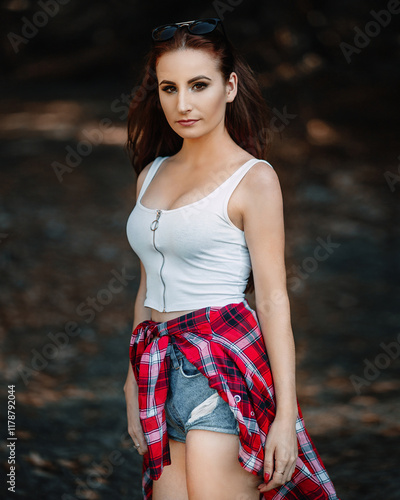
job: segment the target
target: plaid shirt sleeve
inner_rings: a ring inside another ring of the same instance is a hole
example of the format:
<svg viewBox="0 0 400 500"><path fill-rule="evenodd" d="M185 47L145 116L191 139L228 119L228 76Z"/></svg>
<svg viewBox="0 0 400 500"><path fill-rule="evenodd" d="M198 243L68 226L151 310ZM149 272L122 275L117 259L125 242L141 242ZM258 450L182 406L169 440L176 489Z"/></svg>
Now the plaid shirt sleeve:
<svg viewBox="0 0 400 500"><path fill-rule="evenodd" d="M246 470L262 479L265 443L269 428L275 417L275 398L272 374L265 346L256 312L245 301L237 304L231 304L221 307L207 307L163 323L147 320L137 325L132 334L130 345L130 359L138 387L139 411L142 427L149 450L143 457L142 488L144 500L152 500L152 481L160 478L164 465L171 465L171 460L164 407L169 386L170 350L170 338L173 334L176 345L208 380L209 386L217 390L220 396L227 402L239 425L239 463ZM295 471L290 481L279 488L260 495L263 500L339 500L322 461L305 427L299 405L296 426L298 444L298 456Z"/></svg>

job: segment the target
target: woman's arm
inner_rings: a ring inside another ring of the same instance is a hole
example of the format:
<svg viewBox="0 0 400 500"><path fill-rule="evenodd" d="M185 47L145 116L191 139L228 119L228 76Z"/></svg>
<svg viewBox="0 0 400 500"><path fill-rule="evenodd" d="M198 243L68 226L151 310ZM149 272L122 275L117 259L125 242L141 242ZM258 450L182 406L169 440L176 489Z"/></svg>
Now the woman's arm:
<svg viewBox="0 0 400 500"><path fill-rule="evenodd" d="M147 446L140 422L138 402L138 389L137 384L130 361L129 360L127 377L124 386L124 390L127 408L128 431L135 444L141 444L138 450L139 454L144 455L147 451ZM146 294L146 273L142 263L140 260L140 267L141 273L140 282L134 306L134 316L132 332L140 322L151 319L151 310L144 306L144 302ZM136 201L145 177L151 164L140 172L137 180L136 191Z"/></svg>
<svg viewBox="0 0 400 500"><path fill-rule="evenodd" d="M253 273L256 309L272 371L277 406L275 419L268 435L265 450L264 472L272 479L267 487L263 486L260 491L268 491L290 479L293 473L297 456L297 439L295 429L297 414L296 383L295 378L295 348L290 315L290 306L287 291L284 253L285 243L282 194L278 177L275 171L263 162L253 166L244 178L245 182L243 193L243 220L245 236L250 255Z"/></svg>
<svg viewBox="0 0 400 500"><path fill-rule="evenodd" d="M126 402L127 410L128 432L135 444L139 444L140 446L137 451L138 451L140 455L147 453L147 445L140 422L138 400L138 388L131 364L129 361L128 372L124 387L125 398ZM135 303L134 312L134 320L132 330L141 322L151 318L151 312L149 308L145 308L143 305L146 293L146 274L142 263L140 263L141 267L141 279Z"/></svg>

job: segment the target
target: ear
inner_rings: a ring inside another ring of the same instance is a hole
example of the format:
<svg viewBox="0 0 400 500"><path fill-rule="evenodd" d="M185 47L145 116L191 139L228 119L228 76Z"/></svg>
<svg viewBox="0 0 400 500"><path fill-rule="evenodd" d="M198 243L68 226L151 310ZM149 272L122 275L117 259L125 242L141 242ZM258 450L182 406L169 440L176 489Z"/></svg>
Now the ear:
<svg viewBox="0 0 400 500"><path fill-rule="evenodd" d="M226 102L232 102L235 98L237 93L238 83L238 78L236 73L232 72L230 75L228 80L226 84L227 98Z"/></svg>

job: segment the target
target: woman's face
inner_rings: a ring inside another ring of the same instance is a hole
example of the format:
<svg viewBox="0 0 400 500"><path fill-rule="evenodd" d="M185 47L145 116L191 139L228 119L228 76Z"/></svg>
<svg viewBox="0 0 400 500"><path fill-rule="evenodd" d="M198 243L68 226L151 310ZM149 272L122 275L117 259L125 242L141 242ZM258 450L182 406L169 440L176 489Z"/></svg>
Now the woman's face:
<svg viewBox="0 0 400 500"><path fill-rule="evenodd" d="M226 103L234 100L237 89L237 76L232 72L229 79L226 83L219 69L217 60L204 50L184 49L167 52L158 59L156 69L158 84L159 99L166 118L172 129L183 138L193 139L201 137L219 129L224 130Z"/></svg>

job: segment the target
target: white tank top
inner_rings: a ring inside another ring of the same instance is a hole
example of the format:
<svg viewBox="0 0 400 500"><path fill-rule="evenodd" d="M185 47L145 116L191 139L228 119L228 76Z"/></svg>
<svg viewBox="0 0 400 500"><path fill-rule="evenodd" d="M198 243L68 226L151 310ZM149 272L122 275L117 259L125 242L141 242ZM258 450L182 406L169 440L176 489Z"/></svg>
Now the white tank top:
<svg viewBox="0 0 400 500"><path fill-rule="evenodd" d="M261 161L273 168L266 160L252 159L246 162L221 184L213 182L217 187L207 196L193 203L171 210L147 208L140 203L144 193L166 156L156 158L150 167L139 193L137 202L127 221L127 235L129 243L142 262L146 272L146 294L144 306L163 312L194 310L209 306L222 306L243 301L245 297L244 292L251 269L250 257L243 231L234 225L228 217L227 207L230 196L242 178L254 164Z"/></svg>

